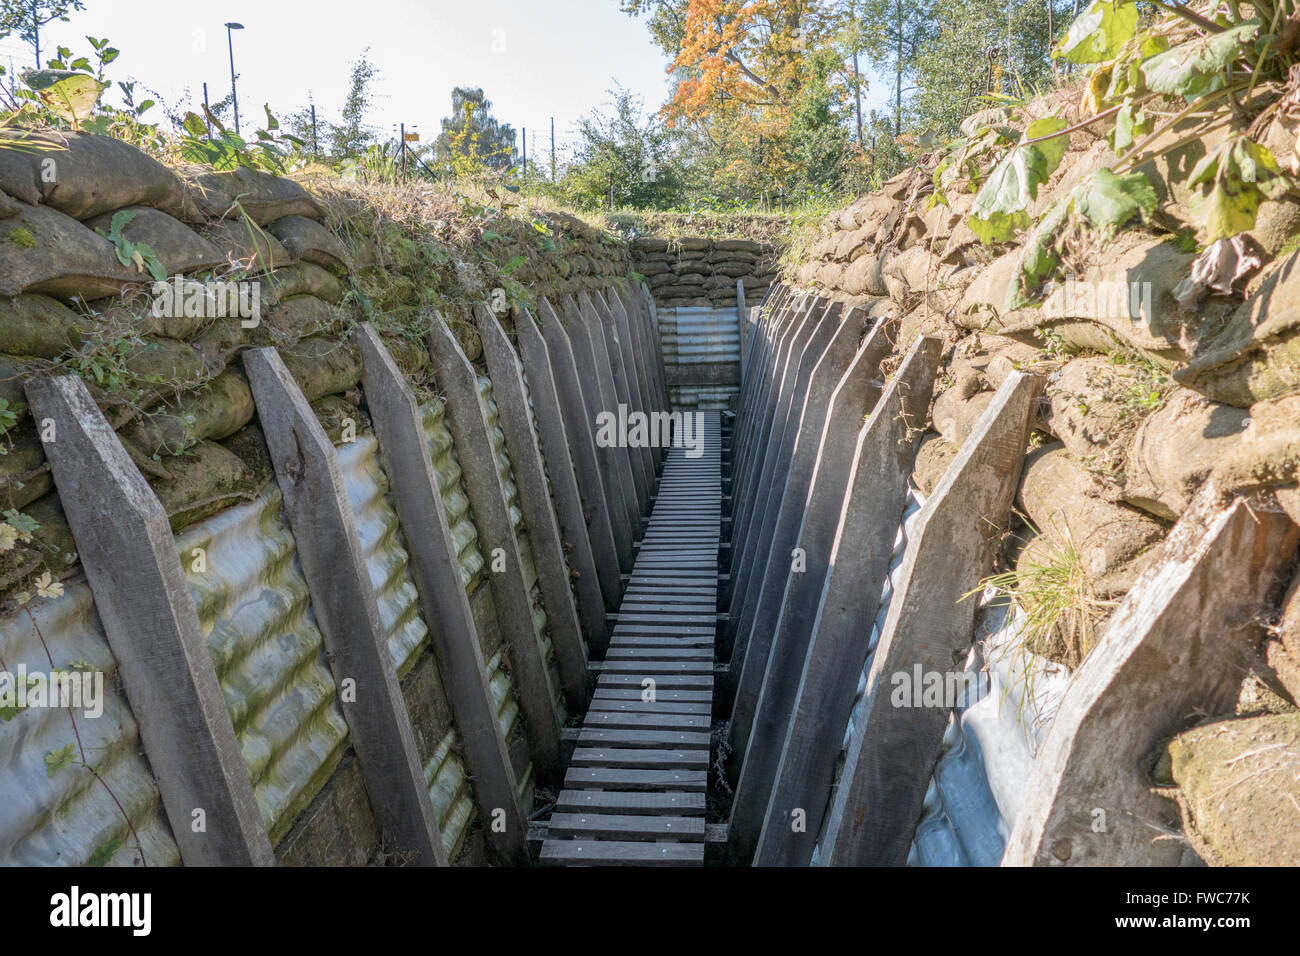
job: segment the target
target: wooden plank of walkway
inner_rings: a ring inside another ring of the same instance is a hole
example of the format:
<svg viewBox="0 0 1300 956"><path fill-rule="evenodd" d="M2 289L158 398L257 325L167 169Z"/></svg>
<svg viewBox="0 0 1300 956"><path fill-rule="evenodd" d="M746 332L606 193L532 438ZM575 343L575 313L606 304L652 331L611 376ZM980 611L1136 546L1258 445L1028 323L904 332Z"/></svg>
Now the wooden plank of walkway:
<svg viewBox="0 0 1300 956"><path fill-rule="evenodd" d="M553 865L643 866L704 864L704 819L713 689L713 639L716 618L718 554L721 531L721 433L719 412L704 412L683 419L683 429L702 428L700 452L692 458L689 441L676 442L667 455L658 496L633 572L633 580L657 580L656 586L626 595L615 625L608 658L601 667L595 693L540 853L542 862Z"/></svg>

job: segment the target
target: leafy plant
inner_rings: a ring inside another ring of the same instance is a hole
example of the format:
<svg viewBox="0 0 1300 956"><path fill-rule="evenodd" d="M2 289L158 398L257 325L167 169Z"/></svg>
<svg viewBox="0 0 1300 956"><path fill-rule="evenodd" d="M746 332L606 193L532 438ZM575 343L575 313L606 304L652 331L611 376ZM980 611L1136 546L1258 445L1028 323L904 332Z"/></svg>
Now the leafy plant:
<svg viewBox="0 0 1300 956"><path fill-rule="evenodd" d="M161 282L167 280L167 270L150 245L143 242L134 242L126 237L123 231L135 217L136 213L130 210L120 210L112 216L109 231L96 230L113 244L116 255L123 266L135 266L138 272L147 272L157 281Z"/></svg>
<svg viewBox="0 0 1300 956"><path fill-rule="evenodd" d="M1068 146L1068 140L1060 135L1068 125L1063 119L1048 117L1030 123L1020 143L1006 154L993 170L976 197L969 220L970 227L985 244L1008 240L1030 225L1027 207L1037 196L1039 188L1051 177L1063 158Z"/></svg>
<svg viewBox="0 0 1300 956"><path fill-rule="evenodd" d="M188 111L182 120L181 155L187 161L208 165L217 170L230 171L241 167L283 174L287 170L290 154L303 147L303 141L292 134L281 132L278 121L265 104L266 127L255 131L253 143L227 129L205 104L203 117Z"/></svg>

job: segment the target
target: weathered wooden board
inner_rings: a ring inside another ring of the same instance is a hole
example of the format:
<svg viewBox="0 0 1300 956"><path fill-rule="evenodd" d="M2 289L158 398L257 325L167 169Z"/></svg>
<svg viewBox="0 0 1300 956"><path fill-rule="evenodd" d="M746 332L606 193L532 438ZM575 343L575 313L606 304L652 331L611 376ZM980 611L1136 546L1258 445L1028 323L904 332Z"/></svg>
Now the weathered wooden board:
<svg viewBox="0 0 1300 956"><path fill-rule="evenodd" d="M375 815L382 830L386 848L420 865L447 865L439 829L425 781L409 717L380 620L377 601L365 563L356 524L333 445L277 352L269 347L243 352L243 364L270 454L332 672L341 691L339 699Z"/></svg>
<svg viewBox="0 0 1300 956"><path fill-rule="evenodd" d="M1113 614L1098 644L1075 673L1034 763L1023 804L1005 852L1004 865L1165 866L1180 863L1184 841L1169 836L1181 830L1180 813L1173 803L1153 792L1148 763L1156 744L1195 723L1202 715L1231 714L1260 637L1260 623L1275 600L1296 549L1300 531L1269 497L1225 501L1213 483L1208 483L1165 540L1156 563L1141 576Z"/></svg>
<svg viewBox="0 0 1300 956"><path fill-rule="evenodd" d="M365 397L409 553L411 573L430 625L429 631L468 768L474 780L474 792L481 820L501 819L504 826L488 828L486 837L502 864L525 865L529 862L526 841L527 821L519 801L519 789L505 742L498 728L497 709L487 679L479 638L465 589L419 407L404 378L373 328L366 322L355 335L362 356Z"/></svg>
<svg viewBox="0 0 1300 956"><path fill-rule="evenodd" d="M498 408L500 423L533 553L537 576L568 706L577 712L585 708L589 696L588 654L570 582L571 578L550 493L547 471L533 426L532 409L516 355L493 313L481 304L473 309Z"/></svg>
<svg viewBox="0 0 1300 956"><path fill-rule="evenodd" d="M940 706L894 707L891 697L893 675L920 671L944 674L962 669L971 643L975 601L963 599L987 573L1019 483L1034 404L1042 383L1038 377L1014 372L1003 384L918 517L868 675L866 708L861 723L856 723L840 782L834 797L819 858L824 865L899 865L904 864L951 708Z"/></svg>
<svg viewBox="0 0 1300 956"><path fill-rule="evenodd" d="M501 631L509 650L509 659L536 771L542 782L557 782L561 770L560 725L543 648L534 627L530 582L525 581L523 557L506 504L506 497L494 452L486 414L479 396L477 376L441 316L435 315L428 338L436 379L447 400L447 423L455 442L472 511L486 556L499 549L504 556L504 569L488 574Z"/></svg>
<svg viewBox="0 0 1300 956"><path fill-rule="evenodd" d="M821 826L836 759L868 651L868 642L891 557L896 530L905 506L916 449L922 435L942 346L937 338L921 338L911 347L858 436L849 468L849 480L833 519L819 509L821 464L798 543L814 557L806 573L790 576L733 808L729 837L739 858L761 865L808 865ZM828 426L820 458L828 460L836 444ZM792 813L804 810L802 833L791 829Z"/></svg>
<svg viewBox="0 0 1300 956"><path fill-rule="evenodd" d="M74 376L30 378L25 387L32 417L41 424L43 447L110 647L183 862L191 866L274 865L275 859L189 588L186 583L165 510L128 455L81 380ZM197 811L201 811L203 826L196 829Z"/></svg>

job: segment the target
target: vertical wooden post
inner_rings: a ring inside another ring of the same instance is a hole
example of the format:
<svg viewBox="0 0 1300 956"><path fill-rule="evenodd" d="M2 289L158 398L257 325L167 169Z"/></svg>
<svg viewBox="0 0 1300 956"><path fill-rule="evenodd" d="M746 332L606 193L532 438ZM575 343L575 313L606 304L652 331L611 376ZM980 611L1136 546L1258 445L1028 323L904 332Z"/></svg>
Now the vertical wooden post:
<svg viewBox="0 0 1300 956"><path fill-rule="evenodd" d="M335 450L275 349L263 348L243 352L243 361L288 517L351 737L372 806L383 832L386 848L408 856L417 865L447 865L440 834L424 778L409 718L380 621L379 613Z"/></svg>
<svg viewBox="0 0 1300 956"><path fill-rule="evenodd" d="M1183 848L1181 841L1161 837L1181 822L1174 804L1153 791L1145 760L1157 743L1194 723L1200 714L1231 713L1258 643L1260 627L1294 555L1300 533L1269 494L1226 502L1213 481L1207 483L1164 541L1158 562L1141 575L1114 613L1099 642L1072 678L1034 763L1023 804L1006 849L1003 865L1165 866L1178 864Z"/></svg>
<svg viewBox="0 0 1300 956"><path fill-rule="evenodd" d="M614 375L620 403L626 406L628 415L641 410L641 400L630 355L626 348L625 338L621 335L612 309L600 291L596 289L588 300L592 307L588 317L592 323L593 335L602 335ZM649 514L655 487L656 473L648 445L633 446L629 441L627 449L642 498L642 514Z"/></svg>
<svg viewBox="0 0 1300 956"><path fill-rule="evenodd" d="M537 776L546 784L558 783L562 769L559 721L542 646L534 628L532 602L518 541L511 521L474 370L440 315L434 314L428 341L436 378L447 398L447 420L455 442L480 539L489 557L490 581L499 622L508 647L508 657L519 697ZM493 553L499 549L504 558L504 570L492 569Z"/></svg>
<svg viewBox="0 0 1300 956"><path fill-rule="evenodd" d="M918 517L867 678L867 700L863 721L856 725L844 769L832 806L819 860L825 865L902 865L905 861L951 708L946 706L894 706L893 695L895 674L911 680L916 670L943 674L962 669L971 643L975 602L962 598L976 587L989 568L1019 482L1034 404L1042 382L1036 377L1014 372L1003 384Z"/></svg>
<svg viewBox="0 0 1300 956"><path fill-rule="evenodd" d="M590 426L595 432L597 416L603 412L617 414L618 400L607 358L597 348L578 303L569 297L564 303L564 328L570 339L583 383L583 392L587 399ZM612 482L625 506L625 519L630 539L639 538L641 509L635 479L627 449L618 447L601 447L597 442L597 453L608 482Z"/></svg>
<svg viewBox="0 0 1300 956"><path fill-rule="evenodd" d="M879 396L880 363L892 352L893 323L880 323L868 338L868 345L858 347L863 313L854 309L819 364L810 386L794 454L790 459L788 487L766 538L759 541L760 548L769 545L764 568L754 568L751 606L742 611L738 633L742 635L743 659L733 661L735 694L730 731L731 747L738 758L745 755L770 659L785 667L789 659L775 643L783 616L788 610L796 614L790 625L807 633L826 569L836 521L849 476L853 440ZM782 604L790 589L809 592L806 605L797 611ZM791 571L796 546L802 558L802 570ZM757 804L752 829L756 834L762 811ZM844 381L851 368L852 381Z"/></svg>
<svg viewBox="0 0 1300 956"><path fill-rule="evenodd" d="M577 584L579 604L589 641L602 649L608 644L608 626L604 612L617 609L621 593L617 552L590 431L582 420L567 414L547 346L530 313L523 308L515 312L515 328L520 355L529 384L544 453L547 460L563 531L574 550L574 564L580 575Z"/></svg>
<svg viewBox="0 0 1300 956"><path fill-rule="evenodd" d="M545 468L532 424L533 416L517 357L494 315L485 306L476 305L474 310L504 434L533 553L539 582L568 704L575 711L585 710L590 694L587 653L570 584L570 576L552 503Z"/></svg>
<svg viewBox="0 0 1300 956"><path fill-rule="evenodd" d="M630 573L634 564L633 529L629 522L622 487L615 477L611 461L596 447L594 439L595 415L600 406L599 385L591 378L589 354L572 341L556 311L547 300L541 299L538 304L541 330L556 378L556 387L565 410L565 424L572 447L578 455L580 474L589 484L593 478L601 483L606 511L615 543L620 571ZM589 505L595 496L588 496Z"/></svg>
<svg viewBox="0 0 1300 956"><path fill-rule="evenodd" d="M404 378L372 327L366 322L355 335L363 360L363 383L365 397L408 550L412 576L421 599L455 724L458 730L484 830L497 859L503 864L528 865L527 821L519 801L518 784L497 721L496 707L487 680L485 663L464 585L419 407Z"/></svg>
<svg viewBox="0 0 1300 956"><path fill-rule="evenodd" d="M812 497L798 541L810 554L809 574L790 575L741 778L745 807L757 807L758 838L752 861L757 865L807 865L811 859L858 680L867 659L869 637L892 554L897 528L905 507L915 454L922 436L942 347L941 339L921 337L914 344L860 431L848 470L849 482L835 509L814 513ZM837 438L824 434L814 495L820 491L821 465ZM792 829L793 813L804 810L802 831ZM739 847L746 861L753 845Z"/></svg>
<svg viewBox="0 0 1300 956"><path fill-rule="evenodd" d="M620 411L620 405L629 412L635 408L630 395L620 350L614 339L613 330L591 297L584 292L578 297L578 316L585 324L595 357L598 375L602 376L602 386L607 398L613 398L607 409L621 422L625 416ZM621 443L616 451L626 458L632 479L637 511L635 529L639 531L640 517L648 513L650 505L650 487L646 471L648 464L641 450ZM616 434L614 438L621 440L625 435Z"/></svg>
<svg viewBox="0 0 1300 956"><path fill-rule="evenodd" d="M275 859L190 592L186 584L167 515L80 380L73 376L30 379L25 386L33 418L41 426L44 449L87 578L183 862L191 866L274 865Z"/></svg>

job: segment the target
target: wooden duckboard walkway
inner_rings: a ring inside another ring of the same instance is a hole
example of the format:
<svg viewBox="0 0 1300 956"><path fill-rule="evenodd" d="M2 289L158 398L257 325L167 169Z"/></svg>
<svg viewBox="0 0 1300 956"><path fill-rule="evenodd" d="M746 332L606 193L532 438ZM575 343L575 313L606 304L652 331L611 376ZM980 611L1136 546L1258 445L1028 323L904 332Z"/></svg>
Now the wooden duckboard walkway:
<svg viewBox="0 0 1300 956"><path fill-rule="evenodd" d="M688 458L687 448L671 447L664 466L657 496L617 618L604 665L541 850L541 862L552 865L702 866L705 843L705 802L710 749L719 546L721 530L721 440L719 412L702 412L702 455Z"/></svg>

